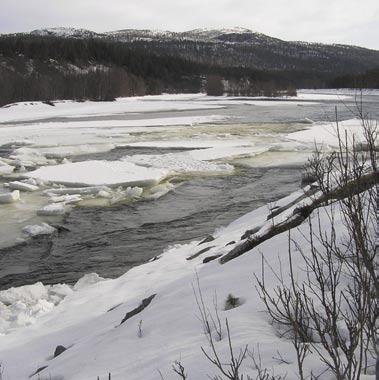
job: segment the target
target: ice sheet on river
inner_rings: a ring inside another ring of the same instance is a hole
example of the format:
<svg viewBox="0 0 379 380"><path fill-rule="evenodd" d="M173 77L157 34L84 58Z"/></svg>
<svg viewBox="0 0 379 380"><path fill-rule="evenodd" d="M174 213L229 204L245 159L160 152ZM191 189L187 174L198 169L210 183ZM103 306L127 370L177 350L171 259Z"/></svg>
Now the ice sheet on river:
<svg viewBox="0 0 379 380"><path fill-rule="evenodd" d="M57 183L72 186L98 186L105 185L113 187L126 185L131 186L151 186L158 183L167 176L168 171L164 169L149 168L138 166L133 163L124 161L94 161L89 161L63 164L59 165L42 167L34 171L27 173L27 176L33 178L52 183Z"/></svg>
<svg viewBox="0 0 379 380"><path fill-rule="evenodd" d="M197 159L193 152L183 153L172 153L160 155L140 155L130 156L121 161L88 161L49 166L42 167L26 174L28 177L51 183L56 183L71 186L108 186L112 187L123 186L139 186L146 187L156 185L169 175L180 173L194 173L229 172L233 171L233 167L228 164L221 164L204 161L203 159ZM209 159L214 159L214 154L210 154Z"/></svg>
<svg viewBox="0 0 379 380"><path fill-rule="evenodd" d="M124 158L125 161L134 163L148 167L155 168L167 168L172 174L181 173L190 173L197 174L214 172L219 173L223 172L228 173L232 172L234 170L233 166L226 164L221 164L208 162L197 159L191 156L191 152L185 152L181 153L170 153L158 155L138 155L128 156Z"/></svg>
<svg viewBox="0 0 379 380"><path fill-rule="evenodd" d="M30 102L21 102L8 105L0 109L0 122L12 122L16 121L45 119L59 117L72 117L101 116L113 114L118 114L148 112L192 110L221 108L221 106L207 102L204 95L199 94L195 102L192 93L192 97L180 97L175 96L175 102L170 99L166 99L158 96L152 97L137 97L119 98L115 101L111 102L94 102L92 101L78 102L68 100L54 101L53 106L40 101Z"/></svg>
<svg viewBox="0 0 379 380"><path fill-rule="evenodd" d="M298 142L321 145L333 147L338 147L339 142L337 129L335 122L321 122L312 124L310 127L304 130L288 134L287 137ZM346 133L348 137L348 144L352 143L352 136L354 136L355 141L353 142L358 143L364 140L364 131L361 120L357 119L350 119L350 120L339 121L339 134L344 137Z"/></svg>

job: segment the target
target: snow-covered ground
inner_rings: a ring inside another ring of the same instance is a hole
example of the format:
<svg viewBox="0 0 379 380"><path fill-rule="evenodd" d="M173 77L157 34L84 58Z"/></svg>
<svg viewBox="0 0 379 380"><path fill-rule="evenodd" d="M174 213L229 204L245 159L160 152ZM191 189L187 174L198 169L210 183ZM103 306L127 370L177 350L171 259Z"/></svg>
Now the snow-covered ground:
<svg viewBox="0 0 379 380"><path fill-rule="evenodd" d="M59 101L53 102L54 106L38 101L34 102L24 102L11 104L0 109L0 122L10 122L26 120L33 120L63 117L72 117L101 116L130 113L150 112L183 110L216 109L222 106L212 105L201 101L194 103L192 100L199 97L205 100L204 95L200 94L199 95L183 96L176 97L172 96L168 96L161 98L160 96L152 97L142 97L119 98L113 102L96 102L88 101L84 102L64 101ZM175 100L174 104L171 100Z"/></svg>
<svg viewBox="0 0 379 380"><path fill-rule="evenodd" d="M253 98L225 97L211 97L201 94L191 94L159 95L139 97L119 98L112 102L95 102L87 101L83 102L65 101L56 101L50 104L38 101L14 103L0 108L0 123L9 122L36 120L63 117L72 117L101 116L152 112L167 111L182 111L187 110L218 109L237 102L243 102L247 104L261 106L273 106L286 104L290 105L292 102L283 101L279 98L264 100L268 98L257 97ZM294 104L301 104L305 101L330 100L345 100L351 98L356 92L352 91L324 90L320 91L314 90L299 90L297 97L286 97L282 100L299 101Z"/></svg>
<svg viewBox="0 0 379 380"><path fill-rule="evenodd" d="M280 262L283 279L288 277L287 233L283 233L268 240L249 252L225 264L221 264L217 259L204 263L205 258L226 254L239 242L245 231L258 227L264 233L272 224L291 217L297 203L273 221L267 221L269 207L263 207L248 214L213 234L214 240L199 245L200 239L187 244L170 247L154 261L134 268L119 278L112 280L101 279L95 275L88 275L71 288L65 285L44 286L40 283L34 285L0 292L0 330L4 335L0 339L0 356L4 369L5 380L26 379L39 369L45 367L35 378L79 380L106 378L109 372L115 380L159 379L159 370L165 379L176 379L171 367L176 360L180 360L190 377L201 380L218 373L207 360L199 348L209 351L209 345L199 318L200 313L196 305L193 287L197 288L196 275L200 280L200 286L205 304L211 313L215 313L215 297L217 297L217 310L223 325L227 317L230 326L233 345L236 352L247 344L253 352L259 350L262 360L262 365L277 375L286 375L290 379L296 379L296 357L291 342L284 338L279 338L271 324L255 288L254 275L261 276L261 254L271 267L278 271ZM306 253L309 242L305 238L308 227L306 223L292 231L291 238L299 243ZM306 373L322 373L323 365L314 353L308 355L305 362ZM228 343L224 326L221 340L216 342L216 347L223 360L227 361ZM337 236L342 245L346 234L337 208L334 213ZM298 282L306 277L300 253L294 250ZM151 302L145 309L121 323L125 316L148 298ZM229 294L239 298L239 307L225 310L225 300ZM304 194L300 191L277 202L276 206L284 206ZM265 279L268 289L274 289L278 279L268 270ZM320 209L321 224L326 232L329 228L330 218L325 210ZM248 360L241 371L255 377L256 371ZM59 344L68 349L54 359L54 351ZM333 378L324 373L324 379Z"/></svg>

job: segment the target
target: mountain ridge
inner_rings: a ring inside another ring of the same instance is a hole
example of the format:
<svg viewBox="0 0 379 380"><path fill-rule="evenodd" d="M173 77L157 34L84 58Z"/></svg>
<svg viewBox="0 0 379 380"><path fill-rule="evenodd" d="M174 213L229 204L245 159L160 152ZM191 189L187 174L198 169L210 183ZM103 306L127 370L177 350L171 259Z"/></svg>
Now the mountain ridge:
<svg viewBox="0 0 379 380"><path fill-rule="evenodd" d="M131 40L135 39L152 38L168 38L192 40L205 41L210 41L221 42L216 40L219 36L226 35L252 35L271 40L280 41L284 43L304 45L347 47L358 48L371 51L379 51L375 49L353 44L333 43L326 43L314 41L310 42L301 40L285 40L278 37L274 37L248 28L236 26L234 27L208 28L197 28L179 32L167 30L153 29L144 29L128 28L111 31L101 32L96 32L85 28L63 27L53 27L36 29L29 32L10 33L13 35L28 35L51 36L71 38L105 38L112 37L118 39L121 37L127 37ZM10 35L5 33L3 35Z"/></svg>

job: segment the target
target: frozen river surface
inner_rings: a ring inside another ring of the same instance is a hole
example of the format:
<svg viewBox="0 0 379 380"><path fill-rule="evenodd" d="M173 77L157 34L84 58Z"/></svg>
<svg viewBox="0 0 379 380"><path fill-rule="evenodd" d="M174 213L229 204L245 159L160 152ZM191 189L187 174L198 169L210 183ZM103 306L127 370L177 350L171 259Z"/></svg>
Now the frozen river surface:
<svg viewBox="0 0 379 380"><path fill-rule="evenodd" d="M0 289L42 281L46 283L73 283L85 273L95 272L104 277L117 277L129 269L158 255L169 245L186 242L209 234L249 211L285 196L300 186L301 168L314 148L313 139L296 139L296 132L330 125L337 105L340 120L354 119L355 98L352 94L314 93L302 92L298 98L277 101L246 98L211 98L200 95L162 96L120 100L110 103L57 103L55 107L40 103L15 105L0 110L0 195L9 194L21 185L20 200L0 205ZM364 96L365 110L378 120L379 95L371 93ZM54 226L55 233L28 238L25 226L40 226L44 223ZM325 149L330 149L328 135L322 134Z"/></svg>

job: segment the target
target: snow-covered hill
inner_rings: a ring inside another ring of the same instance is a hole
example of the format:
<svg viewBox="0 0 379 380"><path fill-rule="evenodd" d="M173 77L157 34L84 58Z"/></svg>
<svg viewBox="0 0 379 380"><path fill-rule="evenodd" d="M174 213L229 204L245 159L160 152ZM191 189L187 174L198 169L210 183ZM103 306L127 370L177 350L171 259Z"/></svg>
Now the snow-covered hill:
<svg viewBox="0 0 379 380"><path fill-rule="evenodd" d="M276 38L245 28L238 27L224 28L202 28L181 32L153 30L124 29L102 33L87 30L63 27L34 30L30 35L83 39L93 38L121 42L135 48L148 51L157 55L176 57L202 64L232 67L243 67L268 70L290 70L319 73L329 73L337 75L362 72L376 67L379 57L378 51L353 46L313 43L297 41L286 41Z"/></svg>
<svg viewBox="0 0 379 380"><path fill-rule="evenodd" d="M53 36L57 37L76 38L89 38L100 37L101 34L85 29L81 29L66 27L56 27L52 28L47 28L34 30L29 34L37 36Z"/></svg>

